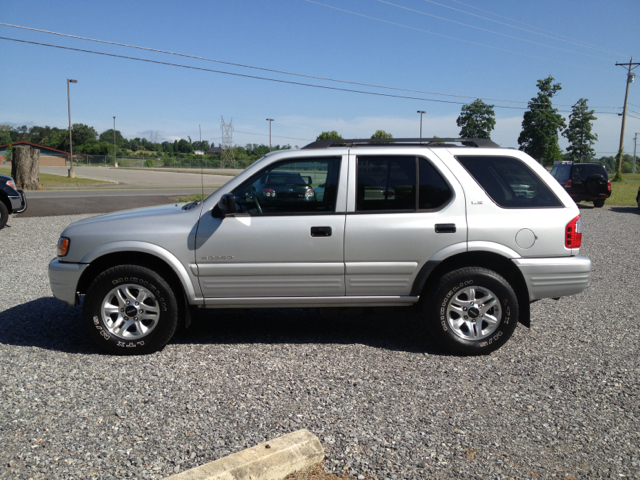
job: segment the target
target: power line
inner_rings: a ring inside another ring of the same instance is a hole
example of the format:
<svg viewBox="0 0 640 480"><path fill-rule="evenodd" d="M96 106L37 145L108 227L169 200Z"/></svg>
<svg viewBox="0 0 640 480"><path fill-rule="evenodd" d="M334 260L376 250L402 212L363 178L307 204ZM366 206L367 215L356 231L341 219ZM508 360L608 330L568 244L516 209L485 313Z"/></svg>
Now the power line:
<svg viewBox="0 0 640 480"><path fill-rule="evenodd" d="M559 63L567 65L609 72L610 71L600 68L587 66L585 65L570 63L538 56L501 48L451 36L438 33L382 19L325 4L312 0L303 0L307 2L353 15L405 28L412 30L430 34L471 44L528 57Z"/></svg>
<svg viewBox="0 0 640 480"><path fill-rule="evenodd" d="M574 40L578 42L582 43L586 46L604 51L618 55L629 56L628 54L623 54L609 50L603 49L594 45L574 39L570 37L563 35L547 30L541 28L534 25L529 24L486 10L464 3L458 0L450 0L456 3L458 3L467 7L475 9L513 22L533 28L537 29L544 32L571 40Z"/></svg>
<svg viewBox="0 0 640 480"><path fill-rule="evenodd" d="M463 2L457 2L468 7L477 9L479 10L508 20L535 28L544 32L551 33L551 35L548 35L512 25L503 22L462 10L436 2L432 0L423 0L426 2L430 3L452 10L495 23L523 31L555 40L564 42L579 46L601 51L617 55L624 55L619 53L593 45L587 43L579 40L573 40L568 37L552 32L506 17L462 3ZM564 37L565 39L558 37Z"/></svg>
<svg viewBox="0 0 640 480"><path fill-rule="evenodd" d="M346 84L391 90L459 98L479 99L490 101L525 104L529 104L530 102L474 96L451 94L395 87L351 81L330 78L285 71L230 62L187 54L146 47L139 46L67 34L28 27L9 24L0 22L0 26L7 26L13 28L21 29L76 39L148 51L212 62L281 74L301 77ZM621 107L599 106L594 106L590 108L607 108L616 109ZM558 106L574 106L571 104L555 104Z"/></svg>
<svg viewBox="0 0 640 480"><path fill-rule="evenodd" d="M211 69L201 67L191 66L156 60L147 59L97 51L76 48L31 41L0 36L0 40L5 40L28 44L98 55L144 62L208 72L266 81L337 91L383 97L415 100L460 105L464 105L464 102L458 102L446 100L432 99L420 97L416 97L358 90L297 82L286 80L270 78ZM498 105L494 105L495 108L526 110L526 107ZM605 114L616 114L613 112L594 112ZM562 110L557 110L558 112L567 113L571 113L570 111Z"/></svg>
<svg viewBox="0 0 640 480"><path fill-rule="evenodd" d="M529 43L550 48L552 48L570 53L582 55L604 60L610 60L607 58L578 52L559 47L554 46L506 34L468 24L449 19L403 6L384 0L377 0L378 2L423 15L429 16L438 19L486 32L505 37L518 40Z"/></svg>

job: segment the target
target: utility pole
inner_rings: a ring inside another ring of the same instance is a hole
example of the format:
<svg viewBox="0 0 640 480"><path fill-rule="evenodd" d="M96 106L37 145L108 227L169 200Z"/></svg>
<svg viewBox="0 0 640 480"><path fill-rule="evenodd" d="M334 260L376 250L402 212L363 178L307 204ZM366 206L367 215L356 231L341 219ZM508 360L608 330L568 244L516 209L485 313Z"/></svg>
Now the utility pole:
<svg viewBox="0 0 640 480"><path fill-rule="evenodd" d="M638 133L635 133L634 140L634 150L632 172L634 175L636 172L636 145L637 141Z"/></svg>
<svg viewBox="0 0 640 480"><path fill-rule="evenodd" d="M620 63L616 62L616 66L624 66L628 67L626 90L624 104L623 108L620 141L618 155L618 167L616 175L616 179L621 178L622 161L623 153L623 148L625 127L629 86L633 82L635 78L635 74L631 73L640 63L633 63L633 57L631 57L630 63Z"/></svg>

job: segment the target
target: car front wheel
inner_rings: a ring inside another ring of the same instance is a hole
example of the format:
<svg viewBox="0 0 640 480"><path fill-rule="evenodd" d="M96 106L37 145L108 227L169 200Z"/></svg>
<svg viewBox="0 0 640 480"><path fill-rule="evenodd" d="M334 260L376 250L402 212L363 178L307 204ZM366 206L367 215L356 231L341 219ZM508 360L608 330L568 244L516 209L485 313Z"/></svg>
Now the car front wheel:
<svg viewBox="0 0 640 480"><path fill-rule="evenodd" d="M110 353L123 355L144 354L151 353L162 349L172 337L178 325L179 311L176 295L168 282L159 274L145 267L134 265L123 265L110 268L99 275L92 283L86 293L83 308L83 317L90 334L99 346Z"/></svg>
<svg viewBox="0 0 640 480"><path fill-rule="evenodd" d="M0 202L0 229L4 228L8 220L9 216L9 211L5 204L1 201Z"/></svg>
<svg viewBox="0 0 640 480"><path fill-rule="evenodd" d="M424 304L428 330L440 345L452 353L463 355L480 355L487 354L501 347L511 336L515 329L518 319L518 301L515 293L507 281L496 272L481 267L468 267L453 271L443 276L430 299Z"/></svg>

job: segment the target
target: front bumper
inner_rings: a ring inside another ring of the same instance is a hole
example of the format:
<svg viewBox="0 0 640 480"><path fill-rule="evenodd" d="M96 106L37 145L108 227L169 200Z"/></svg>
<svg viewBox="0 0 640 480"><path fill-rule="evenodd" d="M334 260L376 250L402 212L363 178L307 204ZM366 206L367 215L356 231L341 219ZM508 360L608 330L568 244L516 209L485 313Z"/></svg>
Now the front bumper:
<svg viewBox="0 0 640 480"><path fill-rule="evenodd" d="M20 213L24 212L27 208L27 200L24 191L19 189L18 192L19 196L9 196L10 201L12 209L12 213Z"/></svg>
<svg viewBox="0 0 640 480"><path fill-rule="evenodd" d="M72 307L78 304L77 286L81 275L88 266L88 264L64 263L55 258L50 262L48 271L51 291L55 297L67 303Z"/></svg>
<svg viewBox="0 0 640 480"><path fill-rule="evenodd" d="M571 257L545 258L536 258L530 259L522 258L512 260L522 273L528 288L530 301L538 300L544 298L554 298L577 294L585 290L589 283L591 268L591 262L589 258L582 256L573 256Z"/></svg>

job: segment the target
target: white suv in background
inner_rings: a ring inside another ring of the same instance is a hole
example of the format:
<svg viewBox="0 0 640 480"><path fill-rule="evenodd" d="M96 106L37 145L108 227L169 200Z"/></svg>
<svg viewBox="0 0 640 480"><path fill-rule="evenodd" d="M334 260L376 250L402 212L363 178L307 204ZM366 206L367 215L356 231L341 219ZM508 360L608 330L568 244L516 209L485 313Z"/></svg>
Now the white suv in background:
<svg viewBox="0 0 640 480"><path fill-rule="evenodd" d="M149 353L163 348L180 324L189 325L189 307L215 308L419 307L420 319L439 343L454 354L486 354L504 345L518 324L530 325L530 303L543 298L578 294L588 286L592 262L579 254L582 233L579 211L573 200L542 166L523 152L500 148L488 139L434 139L336 140L318 141L298 150L274 152L262 158L202 202L125 211L76 222L67 227L60 238L58 256L48 266L53 295L71 305L79 304L79 295L84 295L83 314L89 331L100 347L117 354ZM277 187L267 180L278 178Z"/></svg>

